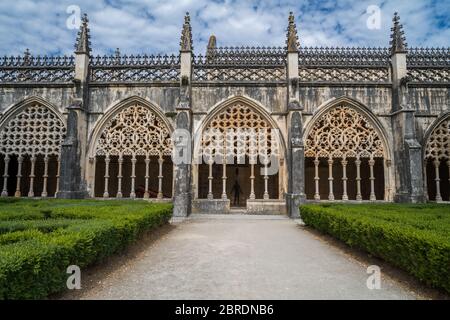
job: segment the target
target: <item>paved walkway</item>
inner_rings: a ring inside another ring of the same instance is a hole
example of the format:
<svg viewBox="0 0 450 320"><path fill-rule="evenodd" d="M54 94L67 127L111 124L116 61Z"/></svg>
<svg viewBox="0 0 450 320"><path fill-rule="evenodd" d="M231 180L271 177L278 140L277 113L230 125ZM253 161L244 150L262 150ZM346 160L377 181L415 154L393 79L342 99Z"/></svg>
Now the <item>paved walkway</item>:
<svg viewBox="0 0 450 320"><path fill-rule="evenodd" d="M297 222L281 216L198 216L194 216L184 222L176 223L174 228L145 249L131 262L114 271L95 288L82 294L82 299L414 299L418 297L390 278L382 277L381 290L369 290L366 285L368 275L366 271L367 265L359 261L301 227Z"/></svg>

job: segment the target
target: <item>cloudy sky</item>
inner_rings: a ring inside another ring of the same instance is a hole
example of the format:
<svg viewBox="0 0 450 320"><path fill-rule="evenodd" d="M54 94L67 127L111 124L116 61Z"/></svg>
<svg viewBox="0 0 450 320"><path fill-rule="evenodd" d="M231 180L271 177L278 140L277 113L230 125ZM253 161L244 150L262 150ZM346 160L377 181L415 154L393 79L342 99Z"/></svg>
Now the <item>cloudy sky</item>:
<svg viewBox="0 0 450 320"><path fill-rule="evenodd" d="M251 45L284 46L288 12L293 11L296 16L301 45L306 46L388 46L392 15L398 10L410 46L450 46L450 0L444 0L280 0L60 0L0 0L0 55L21 54L27 47L35 54L72 54L76 31L73 27L77 20L77 8L89 15L94 54L109 54L119 47L123 53L176 53L179 49L179 38L185 12L189 11L191 15L195 52L204 52L210 34L216 35L219 46Z"/></svg>

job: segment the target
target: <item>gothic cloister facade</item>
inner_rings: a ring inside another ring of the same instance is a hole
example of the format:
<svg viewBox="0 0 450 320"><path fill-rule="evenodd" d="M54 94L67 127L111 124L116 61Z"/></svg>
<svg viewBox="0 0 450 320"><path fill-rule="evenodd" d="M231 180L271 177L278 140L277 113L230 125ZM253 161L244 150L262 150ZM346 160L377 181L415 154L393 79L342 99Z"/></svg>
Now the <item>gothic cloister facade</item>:
<svg viewBox="0 0 450 320"><path fill-rule="evenodd" d="M118 49L112 56L92 56L88 20L84 16L73 57L33 57L28 50L21 57L0 57L0 173L3 178L2 197L117 198L146 199L173 202L175 216L185 216L193 212L227 212L236 207L252 213L285 212L293 217L298 216L298 204L310 201L374 201L399 202L450 201L450 48L407 48L399 17L394 15L390 46L385 48L307 48L300 45L293 14L289 16L285 47L217 47L215 37L211 36L206 55L194 55L190 19L187 14L183 25L179 55L122 55Z"/></svg>

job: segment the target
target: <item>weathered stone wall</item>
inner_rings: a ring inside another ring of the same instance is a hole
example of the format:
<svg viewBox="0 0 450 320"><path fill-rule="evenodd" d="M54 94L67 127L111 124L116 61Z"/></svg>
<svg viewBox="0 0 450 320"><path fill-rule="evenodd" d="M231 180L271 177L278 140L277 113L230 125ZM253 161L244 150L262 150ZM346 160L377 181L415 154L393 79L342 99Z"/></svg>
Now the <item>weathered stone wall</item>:
<svg viewBox="0 0 450 320"><path fill-rule="evenodd" d="M300 103L304 108L304 114L312 114L317 111L318 107L334 98L345 97L351 98L361 103L369 108L373 113L378 115L390 113L391 107L391 88L388 86L310 86L302 86L300 83L300 91L299 93Z"/></svg>
<svg viewBox="0 0 450 320"><path fill-rule="evenodd" d="M284 85L276 86L261 86L255 85L251 86L225 86L194 86L192 92L193 112L209 112L213 106L233 96L246 96L256 101L263 106L270 112L275 113L286 112L286 88Z"/></svg>
<svg viewBox="0 0 450 320"><path fill-rule="evenodd" d="M419 141L424 145L426 144L425 137L428 131L439 117L444 114L450 112L450 87L409 87L409 96L411 105L416 112L416 130Z"/></svg>
<svg viewBox="0 0 450 320"><path fill-rule="evenodd" d="M432 86L428 87L409 87L409 96L411 105L416 111L418 115L422 114L439 115L446 111L448 111L450 107L450 87L435 87Z"/></svg>
<svg viewBox="0 0 450 320"><path fill-rule="evenodd" d="M66 109L70 102L74 94L74 88L68 86L66 87L41 87L21 86L19 85L16 87L9 86L5 87L0 86L0 114L3 114L5 110L31 97L40 97L54 106L61 114L66 113Z"/></svg>

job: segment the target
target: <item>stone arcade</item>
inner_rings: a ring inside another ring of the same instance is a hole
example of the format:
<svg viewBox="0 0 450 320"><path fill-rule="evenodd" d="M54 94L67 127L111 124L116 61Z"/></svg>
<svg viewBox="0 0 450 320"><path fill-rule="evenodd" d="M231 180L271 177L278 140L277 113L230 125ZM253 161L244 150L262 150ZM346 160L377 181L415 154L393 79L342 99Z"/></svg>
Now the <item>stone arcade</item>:
<svg viewBox="0 0 450 320"><path fill-rule="evenodd" d="M174 216L186 216L193 212L228 212L237 207L250 213L284 212L293 217L299 216L298 204L309 201L374 201L399 202L450 201L450 48L408 48L398 15L394 15L390 46L386 48L306 48L299 43L294 16L289 14L286 47L258 47L226 48L216 46L216 38L212 35L205 55L194 54L190 18L187 13L182 29L180 52L176 55L122 55L118 49L113 56L92 56L88 20L84 15L76 43L75 54L71 57L50 57L32 56L28 49L23 56L0 58L0 172L3 176L1 195L5 197L111 198L152 199L156 201L174 201ZM238 129L266 131L269 152L278 154L276 174L268 174L269 161L260 159L250 149L251 139L231 140L233 157L229 160L222 152L228 147L215 136L205 134L213 129L220 134ZM185 129L192 137L206 136L200 144L188 143L183 147L171 140L175 129ZM172 163L172 149L179 153L191 149L189 163ZM192 161L205 151L213 158L224 161ZM236 187L240 196L235 200Z"/></svg>

